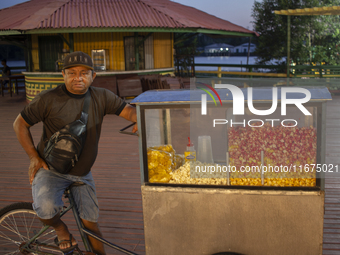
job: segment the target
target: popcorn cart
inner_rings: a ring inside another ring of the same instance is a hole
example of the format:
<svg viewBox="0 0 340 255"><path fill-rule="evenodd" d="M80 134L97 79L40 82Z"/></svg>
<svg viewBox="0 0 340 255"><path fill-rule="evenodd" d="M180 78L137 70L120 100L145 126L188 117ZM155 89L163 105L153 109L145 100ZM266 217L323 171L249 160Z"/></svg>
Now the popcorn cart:
<svg viewBox="0 0 340 255"><path fill-rule="evenodd" d="M136 105L139 133L139 146L146 254L150 255L169 254L228 254L227 252L256 255L271 254L322 254L324 205L324 171L332 167L325 164L325 122L326 102L332 98L326 87L295 88L291 87L273 88L269 87L241 89L231 85L216 84L214 89L207 84L197 84L195 89L185 90L150 90L140 95L131 102Z"/></svg>

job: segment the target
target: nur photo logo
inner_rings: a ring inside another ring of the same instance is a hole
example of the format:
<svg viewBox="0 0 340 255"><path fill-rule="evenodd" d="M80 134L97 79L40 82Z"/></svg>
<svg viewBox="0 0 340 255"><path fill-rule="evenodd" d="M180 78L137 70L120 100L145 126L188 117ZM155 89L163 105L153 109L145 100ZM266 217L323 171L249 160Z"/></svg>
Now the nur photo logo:
<svg viewBox="0 0 340 255"><path fill-rule="evenodd" d="M302 105L311 99L311 94L309 90L297 87L282 87L280 90L280 100L281 116L286 116L287 112L287 105L295 105L304 115L309 116L313 115ZM272 103L270 108L261 110L254 107L254 101L253 88L248 86L247 91L247 102L248 110L253 114L259 116L267 116L273 114L277 109L279 98L279 90L275 87L271 88L272 92ZM215 89L228 89L232 96L232 103L233 115L245 115L245 96L242 90L235 85L227 84L216 84ZM265 121L271 122L273 127L275 121L281 121L281 125L287 127L293 127L297 125L297 121L293 119L287 119L282 121L279 119L265 119ZM211 92L206 89L209 88L216 95L220 102L221 107L222 105L222 101L220 96L214 88L206 84L200 83L207 88L198 87L200 89L206 92L213 100L217 107L217 103ZM207 115L207 94L201 94L201 115ZM247 124L251 127L260 127L264 125L264 121L260 119L249 120ZM213 125L214 127L218 124L226 124L230 122L232 126L232 120L229 121L225 119L214 119ZM301 94L305 96L302 98L289 98L288 93ZM263 123L259 126L251 125L252 122L260 122ZM284 122L294 122L296 125L285 125ZM236 123L245 125L245 120L241 122Z"/></svg>

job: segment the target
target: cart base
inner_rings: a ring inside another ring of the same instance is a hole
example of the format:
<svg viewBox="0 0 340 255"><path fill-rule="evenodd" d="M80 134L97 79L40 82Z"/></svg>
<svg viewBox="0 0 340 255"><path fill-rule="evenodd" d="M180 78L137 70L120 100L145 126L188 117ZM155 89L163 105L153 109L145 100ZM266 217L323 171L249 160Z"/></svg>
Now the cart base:
<svg viewBox="0 0 340 255"><path fill-rule="evenodd" d="M258 255L273 254L277 255L296 254L304 254L313 255L322 254L324 206L324 191L312 191L238 190L193 188L142 186L144 225L146 251L147 255L171 254L178 255L188 255L211 254L222 252L232 252L251 255Z"/></svg>

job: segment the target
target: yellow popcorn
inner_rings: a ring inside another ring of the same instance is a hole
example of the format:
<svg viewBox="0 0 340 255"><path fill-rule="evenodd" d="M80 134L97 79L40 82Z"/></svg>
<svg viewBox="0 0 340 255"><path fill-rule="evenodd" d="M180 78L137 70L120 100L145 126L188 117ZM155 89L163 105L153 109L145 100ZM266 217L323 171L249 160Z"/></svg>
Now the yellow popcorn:
<svg viewBox="0 0 340 255"><path fill-rule="evenodd" d="M148 149L147 152L148 163L148 167L149 181L152 182L160 182L164 183L169 181L170 179L170 175L168 174L172 171L173 163L173 156L172 154L165 151L152 149Z"/></svg>
<svg viewBox="0 0 340 255"><path fill-rule="evenodd" d="M225 178L190 178L190 167L200 166L209 165L207 164L203 164L198 161L194 161L196 162L187 162L179 168L170 174L171 178L169 182L170 183L191 184L212 185L227 185L227 179Z"/></svg>

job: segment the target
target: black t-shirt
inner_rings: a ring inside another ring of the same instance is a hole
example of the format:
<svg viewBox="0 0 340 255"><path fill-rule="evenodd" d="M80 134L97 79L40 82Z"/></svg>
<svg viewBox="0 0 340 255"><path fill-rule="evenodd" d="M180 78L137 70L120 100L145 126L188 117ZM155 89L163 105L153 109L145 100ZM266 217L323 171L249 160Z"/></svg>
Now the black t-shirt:
<svg viewBox="0 0 340 255"><path fill-rule="evenodd" d="M9 67L7 66L2 69L2 74L3 76L7 76L7 72L9 71L9 75L11 75L11 72Z"/></svg>
<svg viewBox="0 0 340 255"><path fill-rule="evenodd" d="M41 121L43 122L43 134L37 148L39 154L43 159L45 143L53 134L68 124L80 118L83 106L85 95L76 95L69 92L64 84L56 87L56 88L44 91L38 94L26 108L20 113L24 120L31 126ZM98 151L98 146L103 118L106 114L114 114L119 115L127 103L110 91L103 88L94 87L90 87L87 93L91 92L91 100L88 113L87 134L86 141L80 157L74 168L68 173L77 176L83 176L89 173L95 161Z"/></svg>

